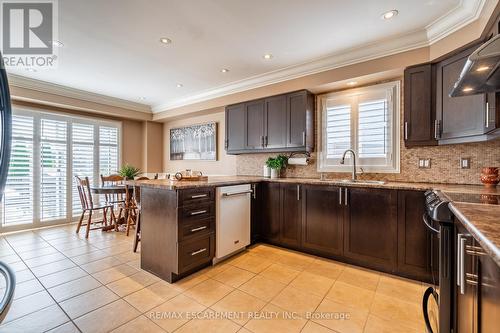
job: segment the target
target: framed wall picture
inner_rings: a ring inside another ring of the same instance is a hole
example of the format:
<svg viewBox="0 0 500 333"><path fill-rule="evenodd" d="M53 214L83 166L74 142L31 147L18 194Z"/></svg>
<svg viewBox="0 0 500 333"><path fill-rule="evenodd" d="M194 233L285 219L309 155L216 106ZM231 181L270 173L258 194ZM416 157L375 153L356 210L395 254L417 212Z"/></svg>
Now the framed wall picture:
<svg viewBox="0 0 500 333"><path fill-rule="evenodd" d="M193 125L177 128L170 129L170 160L204 160L217 161L217 123L213 122L212 123Z"/></svg>

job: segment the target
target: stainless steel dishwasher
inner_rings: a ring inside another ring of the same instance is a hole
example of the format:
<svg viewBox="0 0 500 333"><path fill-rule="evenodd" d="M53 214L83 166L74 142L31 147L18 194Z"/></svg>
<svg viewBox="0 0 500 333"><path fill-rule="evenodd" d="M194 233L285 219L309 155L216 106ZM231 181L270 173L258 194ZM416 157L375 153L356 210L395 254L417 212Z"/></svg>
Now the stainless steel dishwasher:
<svg viewBox="0 0 500 333"><path fill-rule="evenodd" d="M250 220L251 198L252 189L250 184L239 185L220 187L216 189L216 253L213 262L215 263L230 256L231 255L240 251L250 244Z"/></svg>

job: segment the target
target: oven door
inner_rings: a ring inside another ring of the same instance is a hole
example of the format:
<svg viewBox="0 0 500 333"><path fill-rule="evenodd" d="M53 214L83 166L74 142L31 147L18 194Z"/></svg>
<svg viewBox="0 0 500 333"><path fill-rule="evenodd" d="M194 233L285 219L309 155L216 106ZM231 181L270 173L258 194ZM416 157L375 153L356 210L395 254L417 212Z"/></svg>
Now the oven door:
<svg viewBox="0 0 500 333"><path fill-rule="evenodd" d="M434 239L440 237L440 226L436 223L425 213L423 216L423 222L430 234L429 248L431 267L430 267L432 274L432 284L434 285L427 288L424 294L422 303L423 315L426 327L427 333L434 333L439 332L439 279L436 275L436 270L434 267Z"/></svg>

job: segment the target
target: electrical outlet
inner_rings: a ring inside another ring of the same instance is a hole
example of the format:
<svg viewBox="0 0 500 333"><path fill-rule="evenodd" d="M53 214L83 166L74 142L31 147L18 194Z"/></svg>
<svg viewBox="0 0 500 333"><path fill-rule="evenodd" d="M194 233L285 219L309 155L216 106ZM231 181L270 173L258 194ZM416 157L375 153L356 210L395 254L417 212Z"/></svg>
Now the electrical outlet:
<svg viewBox="0 0 500 333"><path fill-rule="evenodd" d="M461 169L470 169L470 167L471 159L469 158L460 158L460 165Z"/></svg>
<svg viewBox="0 0 500 333"><path fill-rule="evenodd" d="M418 167L421 168L431 168L431 159L425 159L419 158Z"/></svg>

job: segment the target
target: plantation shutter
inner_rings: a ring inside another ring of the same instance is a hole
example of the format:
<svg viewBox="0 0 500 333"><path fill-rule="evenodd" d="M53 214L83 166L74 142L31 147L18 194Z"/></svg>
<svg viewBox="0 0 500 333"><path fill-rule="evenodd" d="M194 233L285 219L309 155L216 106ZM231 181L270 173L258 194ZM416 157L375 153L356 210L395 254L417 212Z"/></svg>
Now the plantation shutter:
<svg viewBox="0 0 500 333"><path fill-rule="evenodd" d="M326 121L327 149L327 158L340 158L345 150L351 148L351 104L342 104L331 103L326 110L327 114Z"/></svg>
<svg viewBox="0 0 500 333"><path fill-rule="evenodd" d="M40 221L47 221L66 218L67 208L67 144L67 122L58 120L48 119L41 119L40 164Z"/></svg>
<svg viewBox="0 0 500 333"><path fill-rule="evenodd" d="M23 224L33 223L33 151L34 117L14 115L12 117L12 145L11 156L6 186L3 201L3 226L9 226Z"/></svg>
<svg viewBox="0 0 500 333"><path fill-rule="evenodd" d="M118 128L115 127L99 126L99 173L103 175L108 175L117 173L118 168L119 151L118 142Z"/></svg>
<svg viewBox="0 0 500 333"><path fill-rule="evenodd" d="M72 126L72 172L73 176L71 181L72 185L72 203L73 215L78 215L81 211L81 203L79 198L75 176L82 178L88 177L91 183L93 183L94 167L94 130L95 126L91 124L73 123Z"/></svg>

